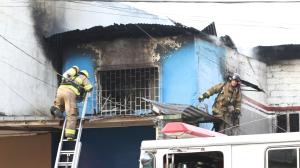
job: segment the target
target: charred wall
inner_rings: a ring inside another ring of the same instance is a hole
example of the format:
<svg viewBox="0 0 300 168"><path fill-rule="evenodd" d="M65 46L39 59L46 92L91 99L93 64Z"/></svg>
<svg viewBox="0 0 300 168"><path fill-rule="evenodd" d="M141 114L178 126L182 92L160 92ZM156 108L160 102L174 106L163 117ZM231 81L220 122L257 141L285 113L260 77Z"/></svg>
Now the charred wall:
<svg viewBox="0 0 300 168"><path fill-rule="evenodd" d="M163 61L172 56L173 53L182 48L188 43L193 46L193 36L173 36L171 37L163 37L154 39L146 38L120 38L111 40L101 41L100 40L93 42L78 44L71 44L65 47L63 54L64 65L64 69L75 64L79 66L82 69L87 69L91 75L90 80L95 82L95 86L99 87L95 91L94 96L98 95L97 91L101 90L106 84L101 85L101 82L110 81L109 88L104 90L109 92L108 96L99 96L98 102L102 102L100 98L110 98L114 104L120 104L130 99L129 98L123 99L124 96L120 95L114 95L121 92L117 90L121 87L126 87L127 91L124 95L134 90L134 94L131 94L131 97L137 94L139 88L141 95L136 96L135 101L140 102L140 97L144 97L144 93L147 92L145 97L158 99L159 81L159 70ZM130 83L123 84L122 78L127 80L128 82L130 77ZM187 54L194 56L193 50L189 50ZM102 104L94 102L94 107ZM114 108L107 108L107 112ZM107 80L102 80L106 76ZM98 98L94 97L94 101Z"/></svg>
<svg viewBox="0 0 300 168"><path fill-rule="evenodd" d="M31 12L31 16L33 20L35 35L39 42L41 47L43 50L44 54L49 61L51 61L53 67L59 72L61 72L61 70L62 60L60 56L62 51L61 44L58 39L57 43L53 45L54 44L50 45L50 44L46 42L46 37L56 32L64 31L62 26L64 21L64 10L57 10L58 4L63 4L63 2L53 1L30 1Z"/></svg>
<svg viewBox="0 0 300 168"><path fill-rule="evenodd" d="M300 45L294 45L290 44L292 45L287 45L269 46L259 46L254 48L253 50L254 54L257 59L266 63L269 65L270 65L279 61L285 60L300 59Z"/></svg>
<svg viewBox="0 0 300 168"><path fill-rule="evenodd" d="M192 37L175 36L171 37L156 38L155 40L147 38L133 38L117 39L110 41L101 41L78 45L78 48L88 50L93 53L93 57L96 62L96 69L126 69L132 67L141 67L158 66L161 60L171 52L173 52L189 41L191 41Z"/></svg>

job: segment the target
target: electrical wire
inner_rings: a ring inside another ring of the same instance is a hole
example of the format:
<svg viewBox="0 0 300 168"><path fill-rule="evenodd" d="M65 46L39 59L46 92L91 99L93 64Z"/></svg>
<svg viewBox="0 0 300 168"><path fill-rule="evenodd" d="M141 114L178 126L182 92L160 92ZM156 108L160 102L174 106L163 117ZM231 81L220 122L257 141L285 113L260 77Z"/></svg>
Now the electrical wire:
<svg viewBox="0 0 300 168"><path fill-rule="evenodd" d="M145 19L160 20L170 20L168 19L159 18L158 16L153 15L153 17L152 18L148 17L142 17L135 15L127 15L115 13L104 12L92 10L78 9L77 8L63 7L60 6L55 8L67 9L72 10L85 12L98 13L106 14L111 15L115 15L125 17L129 17L140 18ZM153 18L156 17L158 18Z"/></svg>
<svg viewBox="0 0 300 168"><path fill-rule="evenodd" d="M251 24L232 23L231 24L225 23L224 23L217 23L220 25L236 26L249 27L262 27L271 28L286 29L290 29L290 27L282 26L265 25ZM191 17L196 17L207 18L205 19L200 20L198 19L188 19L189 21L196 22L207 22L212 20L212 19L208 17L198 16L190 16ZM95 7L106 8L108 7L100 6L99 6L92 4L85 3L73 1L72 2L71 0L67 2L70 2L87 5ZM109 6L109 9L116 10L120 12L124 12L122 9L129 10L133 10L129 8L122 8L111 6ZM140 13L132 11L125 11L125 12L130 13L142 15L149 15L153 16L155 14L141 13ZM100 12L98 11L85 10L83 11L90 12ZM139 17L139 18L152 19L152 18ZM111 14L115 15L113 13L105 12L107 14ZM161 19L159 20L169 20L167 19L159 18ZM81 10L79 9L72 9L75 10ZM182 17L185 15L179 15ZM121 14L116 14L119 15L123 15ZM134 16L129 16L132 17L136 17ZM126 16L128 15L124 15L122 16ZM189 17L189 16L185 16L185 17ZM262 22L260 23L264 23L266 22ZM165 15L167 14L162 14ZM168 16L163 16L166 17Z"/></svg>
<svg viewBox="0 0 300 168"><path fill-rule="evenodd" d="M86 5L96 7L104 8L109 9L116 10L120 12L135 13L141 15L149 15L153 16L154 14L145 13L141 13L133 11L132 12L132 8L121 7L113 6L97 5L89 3L85 3L76 1L69 0L68 2L71 2ZM225 23L227 24L217 23L221 25L226 25L230 26L234 25L238 26L251 27L261 27L274 28L285 29L289 29L288 27L280 26L264 25L252 24L247 24L235 23L231 24ZM196 16L180 15L173 13L159 13L159 15L163 15L164 17L168 17L165 15L172 15L172 16L176 15L182 17L192 17L203 18L202 20L196 19L188 19L189 21L196 22L207 22L213 20L209 17L200 16ZM258 22L263 24L266 22ZM253 22L257 23L257 21L250 21ZM203 20L205 17L205 21ZM239 21L243 21L245 20L241 20ZM246 20L248 22L246 23L250 22ZM232 18L231 20L233 20Z"/></svg>
<svg viewBox="0 0 300 168"><path fill-rule="evenodd" d="M161 18L153 14L136 12L134 10L133 12L131 8L126 8L110 6L102 6L91 4L80 2L68 0L64 1L67 2L71 2L80 4L87 5L95 7L99 7L109 9L116 10L120 12L124 12L129 13L141 15L147 15L155 17L157 17L159 18L143 17L135 15L128 15L115 13L105 12L94 10L89 10L74 8L65 7L59 6L55 8L58 8L67 9L71 10L75 10L84 12L88 12L101 13L111 15L115 15L127 17L131 17L147 19L160 20L164 20L168 21L168 19ZM287 27L285 23L285 26L262 25L256 24L251 24L231 23L232 24L224 23L217 23L220 25L229 26L233 26L252 27L264 27L268 28L287 29L297 29L295 28ZM196 23L202 22L204 23L212 20L208 17L198 16L190 16L178 15L181 17L194 17L207 18L205 19L200 20L198 19L187 19L192 22L198 22ZM299 25L300 26L299 24L292 24L295 26ZM24 7L33 7L31 6L23 6ZM100 2L104 2L106 1L98 1ZM108 1L106 2L111 2L112 1ZM131 10L132 11L127 11L127 10ZM264 23L266 22L262 22L260 23ZM21 6L19 6L19 7L23 7ZM130 1L125 1L128 2ZM163 16L166 17L168 16Z"/></svg>
<svg viewBox="0 0 300 168"><path fill-rule="evenodd" d="M19 50L24 54L30 58L31 58L40 64L44 66L48 66L47 65L39 60L33 56L29 54L25 51L16 45L12 42L10 41L2 35L0 33L0 37L6 41L6 42L10 44L14 47ZM57 71L53 70L58 76L63 77L62 74L58 73Z"/></svg>
<svg viewBox="0 0 300 168"><path fill-rule="evenodd" d="M166 2L181 3L219 3L223 4L234 3L289 3L300 2L299 0L225 0L227 1L223 0L112 0L96 0L99 2L153 2L162 3ZM68 1L66 0L33 0L31 1L38 2L43 2L48 1L53 2ZM31 3L27 1L10 1L12 2L7 2L10 3Z"/></svg>
<svg viewBox="0 0 300 168"><path fill-rule="evenodd" d="M242 125L246 125L251 123L256 122L267 119L269 118L266 117L262 119L252 120L253 121L243 123L236 126L232 126L228 128L221 130L218 132L223 132L223 131L237 127ZM248 62L249 63L252 70L255 75L255 73L251 63L250 62L249 57L246 57ZM220 64L212 60L207 57L205 58L210 61L211 61L211 62L216 64L218 65ZM275 126L282 130L286 132L286 130L276 125ZM225 59L223 57L219 57L221 58ZM273 124L272 124L273 126L275 125Z"/></svg>
<svg viewBox="0 0 300 168"><path fill-rule="evenodd" d="M209 3L226 4L241 4L258 3L299 3L300 1L296 0L285 0L287 1L279 0L269 0L271 1L265 0L261 0L257 1L253 0L235 1L217 1L213 0L209 1L199 0L116 0L113 2L141 2L158 3L201 3ZM97 1L104 2L111 2L111 0L99 0Z"/></svg>
<svg viewBox="0 0 300 168"><path fill-rule="evenodd" d="M121 7L117 6L103 5L105 4L100 5L82 2L82 1L69 0L65 0L66 2L70 2L78 4L80 4L93 7L98 7L108 9L116 10L122 12L133 13L141 15L148 15L152 16L156 14L144 13L140 13L145 11L141 10L140 10L133 7ZM164 13L159 12L160 15L174 15L182 17L191 17L204 18L210 21L212 19L209 17L201 16L197 15L191 16L193 15L184 15L182 14L178 15L178 13L168 13L162 12ZM236 21L244 21L257 23L266 23L264 22L253 21L245 20L240 20L240 19ZM113 2L112 0L112 3L119 3L117 2ZM193 20L196 21L202 21L200 20ZM244 26L248 26L250 25L246 25ZM136 12L139 11L141 12Z"/></svg>
<svg viewBox="0 0 300 168"><path fill-rule="evenodd" d="M2 35L0 33L0 37L13 46L23 53L27 56L31 58L42 65L46 65L45 64L41 62L41 61L29 54L25 51L19 47L17 46Z"/></svg>
<svg viewBox="0 0 300 168"><path fill-rule="evenodd" d="M0 35L2 38L15 47L21 51L26 55L30 57L38 62L43 65L46 65L40 61L23 50L14 44L4 37L5 36ZM148 36L152 39L158 41L153 37L147 32L138 25L136 23L135 25ZM28 75L29 76L33 77L33 78L43 82L43 83L47 84L49 83L45 83L47 82L41 80L36 77L32 76L29 74L25 72L24 71L20 71L20 69L18 69L14 67L14 69L18 70L21 72L22 72ZM216 62L211 60L207 58L208 60L217 64ZM79 10L81 11L87 11L89 10ZM90 12L96 12L98 11L88 11ZM124 16L131 16L129 15L121 15ZM80 9L72 9L74 10L78 10ZM113 14L111 13L105 13L108 14ZM103 13L105 12L101 12L99 13ZM12 65L8 65L11 66L12 68ZM162 46L162 47L166 48L163 46ZM66 8L69 9L71 8ZM120 14L115 14L118 15ZM165 20L167 20L166 18ZM2 60L1 62L3 62Z"/></svg>
<svg viewBox="0 0 300 168"><path fill-rule="evenodd" d="M239 127L243 125L247 125L252 123L268 119L270 118L265 117L263 118L258 119L254 120L250 120L252 121L242 123L235 126L231 126L222 130L218 131L220 133L225 132L223 131L228 130ZM288 131L284 129L279 126L275 125L277 127L282 130L286 132ZM280 114L276 116L284 115L286 114ZM274 124L272 124L273 125L274 127Z"/></svg>
<svg viewBox="0 0 300 168"><path fill-rule="evenodd" d="M30 102L15 90L8 85L5 81L6 80L3 80L0 76L0 81L3 81L1 83L5 85L5 86L19 97L25 102L32 106L33 107L35 111L35 116L36 114L36 112L40 114L44 114Z"/></svg>
<svg viewBox="0 0 300 168"><path fill-rule="evenodd" d="M54 88L57 88L57 86L51 84L43 80L39 79L39 78L28 73L24 71L23 70L16 67L1 59L0 58L0 62L2 62L2 63L7 65L16 70L24 74L25 74L30 77L45 84Z"/></svg>
<svg viewBox="0 0 300 168"><path fill-rule="evenodd" d="M146 13L142 13L140 12L145 12L145 11L137 9L138 8L123 7L113 6L103 5L99 5L88 3L86 3L79 1L68 0L68 2L77 3L75 4L80 4L93 7L98 7L108 9L116 10L121 12L132 13L142 15L156 16L154 14Z"/></svg>

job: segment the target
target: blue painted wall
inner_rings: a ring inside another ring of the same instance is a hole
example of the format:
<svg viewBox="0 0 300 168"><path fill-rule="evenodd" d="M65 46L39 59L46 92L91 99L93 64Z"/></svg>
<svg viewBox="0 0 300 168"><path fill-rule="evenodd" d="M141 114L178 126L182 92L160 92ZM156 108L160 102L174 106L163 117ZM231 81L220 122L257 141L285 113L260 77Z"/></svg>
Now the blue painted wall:
<svg viewBox="0 0 300 168"><path fill-rule="evenodd" d="M64 60L63 71L65 71L74 65L76 65L82 70L86 69L89 73L89 79L91 83L92 83L94 88L92 92L92 96L94 97L89 97L88 99L87 110L87 114L92 114L93 112L93 108L96 108L96 88L94 72L94 68L95 66L93 62L92 56L87 54L72 52L69 53L69 54L64 57ZM79 111L80 113L82 104L81 102L79 105L78 103Z"/></svg>
<svg viewBox="0 0 300 168"><path fill-rule="evenodd" d="M197 58L194 52L194 44L195 43L191 42L185 45L179 49L168 55L163 57L163 60L161 66L161 102L168 103L191 104L193 103L193 98L197 92Z"/></svg>
<svg viewBox="0 0 300 168"><path fill-rule="evenodd" d="M140 147L142 140L151 140L155 139L155 129L151 126L141 126L139 127L133 127L111 128L83 129L82 136L82 147L80 159L79 164L79 168L138 168L138 164L140 152ZM53 155L51 156L56 156L57 149L57 145L53 145ZM58 136L54 133L53 138ZM53 162L55 158L52 158Z"/></svg>
<svg viewBox="0 0 300 168"><path fill-rule="evenodd" d="M200 39L195 38L195 41L189 43L178 50L170 54L163 59L161 66L161 102L168 103L172 103L187 104L197 106L203 106L203 104L199 104L198 99L199 95L203 93L208 89L213 86L223 81L223 75L224 71L222 68L224 65L224 61L226 54L226 49L224 48ZM208 104L209 111L211 112L211 108L213 103L216 95L204 101L205 104ZM210 129L213 124L203 124L202 127Z"/></svg>
<svg viewBox="0 0 300 168"><path fill-rule="evenodd" d="M175 51L164 57L161 63L161 71L160 84L161 88L160 97L160 102L171 103L175 103L195 105L195 106L199 105L198 100L198 96L214 85L223 81L223 73L222 68L226 53L226 49L207 42L197 38L196 40L185 45L178 50ZM138 161L140 145L140 141L148 139L155 139L155 130L151 127L129 127L125 128L116 128L88 129L83 131L82 139L83 143L81 157L79 167L97 168L102 167L117 168L121 167L128 168L133 168L138 167ZM82 69L88 70L90 74L90 79L92 83L95 83L94 72L94 66L91 55L76 53L69 53L64 59L64 64L63 69L65 70L73 65L77 65ZM209 106L210 111L215 98L213 97L205 101ZM91 98L89 99L88 114L92 112ZM205 128L210 128L212 124L201 125ZM95 89L93 94L96 95ZM57 149L54 149L55 154ZM55 143L53 147L57 146Z"/></svg>
<svg viewBox="0 0 300 168"><path fill-rule="evenodd" d="M222 47L216 46L216 45L200 39L196 39L195 42L195 54L198 59L197 63L198 65L198 92L196 99L199 95L203 93L213 86L219 83L223 82L223 78L224 70L223 70L226 53L226 49ZM214 95L204 101L205 104L208 104L209 112L211 113L212 106L214 102L216 95ZM202 127L210 129L212 126L212 124L203 124ZM204 106L202 105L200 104L200 106Z"/></svg>

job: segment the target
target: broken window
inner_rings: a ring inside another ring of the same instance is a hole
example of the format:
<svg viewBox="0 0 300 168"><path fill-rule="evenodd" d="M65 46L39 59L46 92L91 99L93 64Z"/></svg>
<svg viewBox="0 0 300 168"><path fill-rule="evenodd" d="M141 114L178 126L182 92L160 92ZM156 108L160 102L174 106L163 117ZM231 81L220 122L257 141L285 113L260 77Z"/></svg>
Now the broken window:
<svg viewBox="0 0 300 168"><path fill-rule="evenodd" d="M224 160L223 153L218 151L213 151L215 152L207 152L189 153L185 153L169 154L164 156L164 168L223 168L224 166Z"/></svg>
<svg viewBox="0 0 300 168"><path fill-rule="evenodd" d="M278 114L276 118L277 120L277 126L276 131L277 133L286 132L299 132L300 128L299 121L299 115L300 114L292 112L294 113L290 113L282 114L283 113Z"/></svg>
<svg viewBox="0 0 300 168"><path fill-rule="evenodd" d="M159 84L158 67L152 67L150 68L124 69L125 70L114 70L100 71L99 74L99 105L100 115L120 115L143 114L151 111L150 103L146 101L147 99L152 100L159 101Z"/></svg>

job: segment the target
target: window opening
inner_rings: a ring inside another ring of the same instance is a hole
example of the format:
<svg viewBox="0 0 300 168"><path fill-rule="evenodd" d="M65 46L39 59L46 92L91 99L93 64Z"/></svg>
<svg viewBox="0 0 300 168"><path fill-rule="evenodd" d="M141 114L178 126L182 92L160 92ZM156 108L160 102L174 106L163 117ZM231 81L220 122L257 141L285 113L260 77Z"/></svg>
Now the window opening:
<svg viewBox="0 0 300 168"><path fill-rule="evenodd" d="M277 126L276 131L277 133L286 132L299 132L300 128L299 119L299 114L294 112L290 113L286 113L286 114L279 113L276 118L277 120Z"/></svg>
<svg viewBox="0 0 300 168"><path fill-rule="evenodd" d="M151 108L150 103L144 99L148 99L158 101L159 99L159 76L157 67L153 67L149 68L139 68L133 69L115 70L99 71L99 99L100 115L125 115L142 114L150 112Z"/></svg>
<svg viewBox="0 0 300 168"><path fill-rule="evenodd" d="M277 126L277 131L276 131L277 133L286 132L285 130L287 130L287 115L277 115L277 124L278 128Z"/></svg>
<svg viewBox="0 0 300 168"><path fill-rule="evenodd" d="M187 153L169 154L164 156L164 168L224 168L224 160L223 153L218 151L213 151L215 152L207 152L191 153Z"/></svg>
<svg viewBox="0 0 300 168"><path fill-rule="evenodd" d="M295 113L291 114L289 114L289 119L290 121L289 120L290 126L290 132L299 132L299 114Z"/></svg>
<svg viewBox="0 0 300 168"><path fill-rule="evenodd" d="M272 150L268 150L268 168L297 168L297 149L270 149Z"/></svg>

